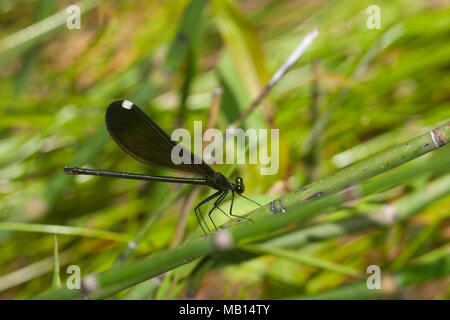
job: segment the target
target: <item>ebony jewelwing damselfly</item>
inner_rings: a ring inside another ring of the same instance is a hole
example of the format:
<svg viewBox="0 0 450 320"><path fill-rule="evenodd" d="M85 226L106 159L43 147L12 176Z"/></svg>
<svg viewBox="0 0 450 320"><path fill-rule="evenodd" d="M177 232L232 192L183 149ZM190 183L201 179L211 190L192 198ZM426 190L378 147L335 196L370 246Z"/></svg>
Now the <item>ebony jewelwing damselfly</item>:
<svg viewBox="0 0 450 320"><path fill-rule="evenodd" d="M257 203L241 194L245 191L243 180L240 176L233 182L229 181L223 174L214 170L185 147L181 147L184 157L188 156L191 160L190 163L175 164L171 158L172 150L177 144L135 104L126 100L120 100L110 104L107 110L105 118L107 130L116 143L128 154L144 164L171 169L181 172L198 175L198 178L159 176L121 172L72 167L65 167L64 171L68 174L75 175L91 175L160 182L178 183L209 186L217 191L199 203L194 209L198 222L205 233L202 223L210 230L204 219L200 209L204 204L215 199L213 207L207 215L217 231L217 228L210 214L217 208L222 211L219 206L230 192L232 197L229 212L230 216L252 220L246 217L237 216L232 213L235 193L255 203Z"/></svg>
<svg viewBox="0 0 450 320"><path fill-rule="evenodd" d="M223 212L219 206L230 192L232 196L230 207L230 216L239 217L232 214L235 193L259 205L254 201L242 195L245 189L242 177L237 177L234 183L202 161L198 161L197 157L184 147L183 150L192 160L190 164L176 164L171 161L171 152L176 143L143 112L132 102L125 100L120 100L110 104L106 114L106 126L111 136L124 151L139 161L149 165L163 167L191 174L198 174L200 178L169 177L100 170L72 167L65 167L64 171L68 174L77 175L94 175L129 179L210 186L218 191L202 201L195 207L194 211L202 230L206 233L202 225L200 218L204 221L205 226L209 229L200 211L200 207L215 198L214 207L209 211L208 215L216 230L218 229L211 217L212 212L217 208ZM315 29L308 33L283 64L274 74L257 97L241 115L230 127L236 128L250 112L251 113L275 85L303 54L318 35L318 31ZM246 217L240 217L249 220L252 220Z"/></svg>

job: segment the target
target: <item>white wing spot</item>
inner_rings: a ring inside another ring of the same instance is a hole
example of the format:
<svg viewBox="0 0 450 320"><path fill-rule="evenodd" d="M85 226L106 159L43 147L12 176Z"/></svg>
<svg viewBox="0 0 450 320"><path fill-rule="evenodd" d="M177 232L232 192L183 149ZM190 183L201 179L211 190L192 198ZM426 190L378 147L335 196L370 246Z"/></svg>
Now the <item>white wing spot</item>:
<svg viewBox="0 0 450 320"><path fill-rule="evenodd" d="M122 107L126 109L130 110L133 105L133 103L127 100L124 100L122 103Z"/></svg>

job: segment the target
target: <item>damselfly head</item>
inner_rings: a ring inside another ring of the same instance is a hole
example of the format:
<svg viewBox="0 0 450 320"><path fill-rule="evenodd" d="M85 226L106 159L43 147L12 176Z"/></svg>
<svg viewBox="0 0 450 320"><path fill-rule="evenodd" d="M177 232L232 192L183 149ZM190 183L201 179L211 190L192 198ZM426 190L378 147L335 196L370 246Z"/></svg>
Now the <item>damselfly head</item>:
<svg viewBox="0 0 450 320"><path fill-rule="evenodd" d="M236 183L234 187L234 189L240 196L245 190L245 185L244 187L243 179L241 177L237 177L235 181L236 181Z"/></svg>

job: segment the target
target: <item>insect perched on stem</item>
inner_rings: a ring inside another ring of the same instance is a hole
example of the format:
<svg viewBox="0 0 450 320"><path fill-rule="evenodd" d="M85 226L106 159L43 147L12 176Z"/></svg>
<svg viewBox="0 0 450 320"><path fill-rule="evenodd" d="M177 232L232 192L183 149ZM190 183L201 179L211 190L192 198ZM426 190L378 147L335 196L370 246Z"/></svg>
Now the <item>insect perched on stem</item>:
<svg viewBox="0 0 450 320"><path fill-rule="evenodd" d="M208 216L215 229L218 230L210 214L217 208L222 211L219 206L230 192L232 197L229 212L230 216L251 220L250 218L234 215L232 211L235 197L235 193L255 203L241 194L245 191L243 180L240 176L233 182L229 181L223 174L214 170L185 147L181 147L184 157L191 159L190 163L175 164L171 158L172 150L177 144L137 106L128 100L120 100L110 104L107 110L105 120L109 134L124 151L142 163L154 166L167 168L186 173L199 175L199 178L158 176L123 172L119 172L73 167L64 167L65 173L73 175L91 175L130 179L160 182L192 184L193 185L203 185L211 187L217 191L202 201L195 207L194 211L202 230L206 233L202 223L210 230L204 219L200 208L208 202L215 199L213 207L209 212Z"/></svg>
<svg viewBox="0 0 450 320"><path fill-rule="evenodd" d="M164 131L160 128L143 112L132 102L125 100L120 100L110 104L106 113L106 126L111 136L124 151L139 161L151 165L163 167L191 174L199 174L200 178L169 177L100 170L72 167L65 167L64 171L68 174L77 175L94 175L129 179L175 183L181 183L208 186L214 188L216 192L199 203L194 209L198 222L205 233L202 223L210 230L204 219L200 209L204 204L215 199L213 208L209 211L208 216L217 231L217 227L211 217L212 213L216 208L226 214L219 206L230 192L232 196L229 213L230 217L238 217L252 221L248 218L232 214L235 193L259 205L254 201L242 195L245 189L242 177L237 177L235 182L231 182L222 174L213 170L210 166L200 160L191 152L185 148L182 148L185 155L192 159L190 163L175 164L171 159L172 147L177 146ZM273 75L257 97L230 127L236 128L253 111L276 84L304 53L318 35L319 30L315 29L308 33L283 64Z"/></svg>

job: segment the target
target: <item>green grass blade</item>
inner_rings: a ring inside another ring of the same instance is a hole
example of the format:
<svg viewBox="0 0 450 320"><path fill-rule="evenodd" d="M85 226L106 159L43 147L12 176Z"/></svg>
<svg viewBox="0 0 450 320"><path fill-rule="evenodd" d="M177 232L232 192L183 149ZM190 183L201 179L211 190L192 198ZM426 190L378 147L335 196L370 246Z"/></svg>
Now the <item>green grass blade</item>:
<svg viewBox="0 0 450 320"><path fill-rule="evenodd" d="M120 242L126 242L130 240L130 236L121 234L108 231L99 230L76 227L64 226L56 225L34 224L28 223L6 222L0 222L0 230L5 230L23 232L32 232L65 235L88 237L96 238L115 241Z"/></svg>

